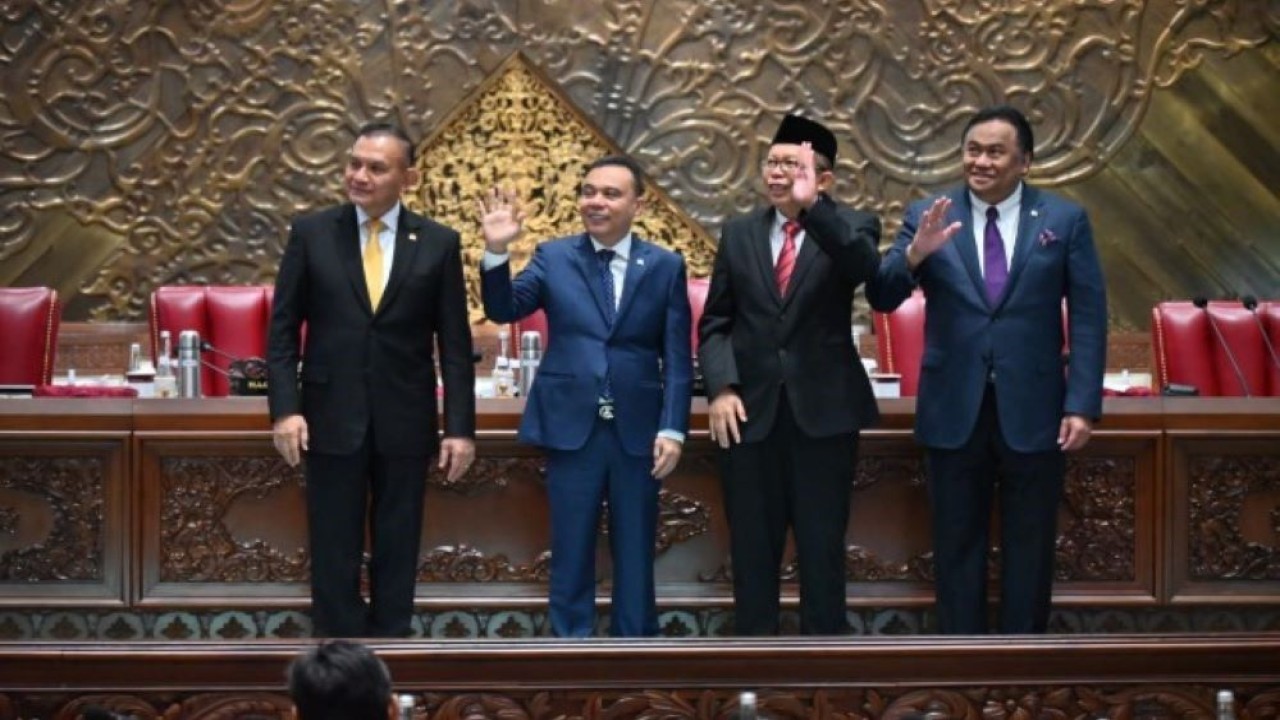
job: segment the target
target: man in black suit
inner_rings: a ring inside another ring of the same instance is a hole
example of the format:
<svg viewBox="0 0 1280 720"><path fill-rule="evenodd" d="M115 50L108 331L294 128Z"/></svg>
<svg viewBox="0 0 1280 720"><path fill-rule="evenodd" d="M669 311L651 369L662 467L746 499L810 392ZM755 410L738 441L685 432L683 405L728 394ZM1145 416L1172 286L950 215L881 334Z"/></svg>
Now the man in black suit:
<svg viewBox="0 0 1280 720"><path fill-rule="evenodd" d="M380 123L361 127L343 174L349 203L296 218L277 277L268 343L269 401L276 447L291 467L304 458L312 577L312 618L317 636L402 636L410 634L428 459L438 451L440 467L452 481L464 474L474 458L474 373L458 232L405 209L399 197L415 180L412 142L399 127ZM367 507L371 548L370 601L367 607L359 592ZM444 440L438 438L434 344L439 345L444 394Z"/></svg>
<svg viewBox="0 0 1280 720"><path fill-rule="evenodd" d="M733 567L736 632L757 635L778 633L780 569L788 526L793 532L799 565L801 633L836 634L846 631L845 541L859 430L878 421L878 411L867 376L851 341L853 291L877 272L880 225L877 216L840 206L825 193L834 183L835 138L824 125L789 114L780 126L761 168L770 206L730 221L723 229L700 327L700 359L708 395L711 439L723 449L722 477Z"/></svg>

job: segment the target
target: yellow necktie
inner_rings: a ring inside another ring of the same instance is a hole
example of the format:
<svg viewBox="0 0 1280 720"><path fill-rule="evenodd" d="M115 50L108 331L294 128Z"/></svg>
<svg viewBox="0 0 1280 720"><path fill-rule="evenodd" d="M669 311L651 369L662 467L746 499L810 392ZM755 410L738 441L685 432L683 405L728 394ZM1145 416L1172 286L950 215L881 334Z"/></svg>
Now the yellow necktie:
<svg viewBox="0 0 1280 720"><path fill-rule="evenodd" d="M368 230L368 237L363 255L363 269L372 308L377 310L383 291L383 255L379 238L382 223L377 219L370 219L367 224Z"/></svg>

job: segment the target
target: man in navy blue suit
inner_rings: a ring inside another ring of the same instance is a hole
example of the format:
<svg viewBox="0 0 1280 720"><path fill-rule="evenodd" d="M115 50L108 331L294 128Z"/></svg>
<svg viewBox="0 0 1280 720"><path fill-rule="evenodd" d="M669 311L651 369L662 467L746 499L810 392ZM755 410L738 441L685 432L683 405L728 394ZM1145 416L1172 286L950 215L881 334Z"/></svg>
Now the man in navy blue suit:
<svg viewBox="0 0 1280 720"><path fill-rule="evenodd" d="M1106 289L1087 214L1079 205L1025 184L1034 149L1031 127L1021 111L1002 105L979 111L965 126L962 149L965 186L909 206L900 233L866 292L873 308L891 312L919 285L926 297L925 341L916 412L915 436L926 448L935 561L938 629L945 634L987 633L987 559L991 505L999 498L1001 545L999 632L1040 633L1047 629L1052 588L1057 514L1063 492L1066 453L1084 448L1101 413L1107 330ZM1062 314L1064 300L1069 313L1065 339ZM1064 371L1064 340L1069 340L1070 355Z"/></svg>
<svg viewBox="0 0 1280 720"><path fill-rule="evenodd" d="M588 637L594 629L596 535L602 503L607 500L613 572L611 635L618 636L654 635L657 631L654 577L654 553L659 482L677 466L687 428L691 393L690 309L683 258L634 235L630 225L643 203L643 183L640 168L630 158L611 156L591 163L579 189L579 208L586 232L540 243L526 268L512 279L507 248L521 233L523 214L513 193L496 188L479 201L486 249L481 277L484 309L490 321L513 322L543 308L548 323L546 348L520 424L519 439L547 451L547 483L551 515L550 620L555 636Z"/></svg>

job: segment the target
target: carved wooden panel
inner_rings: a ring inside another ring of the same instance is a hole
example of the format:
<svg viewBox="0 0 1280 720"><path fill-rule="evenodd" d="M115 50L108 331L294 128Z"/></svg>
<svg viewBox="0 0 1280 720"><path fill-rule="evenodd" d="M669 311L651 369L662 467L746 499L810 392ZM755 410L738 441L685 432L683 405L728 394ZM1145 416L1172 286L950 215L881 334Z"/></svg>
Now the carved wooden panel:
<svg viewBox="0 0 1280 720"><path fill-rule="evenodd" d="M1170 449L1173 466L1174 533L1172 588L1175 597L1217 596L1250 597L1270 601L1280 592L1280 460L1275 451L1280 439L1275 433L1248 433L1222 436L1213 440L1180 438Z"/></svg>
<svg viewBox="0 0 1280 720"><path fill-rule="evenodd" d="M261 284L273 278L290 216L341 198L340 173L355 127L372 117L393 117L421 139L431 134L516 51L522 51L610 141L638 158L660 187L712 236L727 217L758 202L760 157L782 113L795 109L823 118L841 139L836 196L882 215L891 239L905 202L959 180L958 138L966 117L978 106L1004 100L1026 109L1038 130L1034 181L1063 189L1091 209L1111 287L1113 320L1143 328L1150 305L1159 298L1271 291L1280 261L1273 220L1280 212L1276 193L1280 80L1274 52L1280 21L1275 3L1250 0L1111 2L1103 0L988 3L864 0L834 2L658 0L430 3L393 0L378 3L220 0L156 5L29 0L0 7L0 284L53 284L68 301L69 319L142 319L147 295L157 285L188 283ZM486 154L434 166L454 201L463 201L474 162L499 168L510 160L497 123L471 127ZM463 208L432 210L461 227L475 222ZM552 146L537 167L554 168L561 159Z"/></svg>
<svg viewBox="0 0 1280 720"><path fill-rule="evenodd" d="M123 602L122 535L125 531L125 496L128 487L126 443L123 437L112 440L19 440L0 437L0 593L0 605L74 598L93 604Z"/></svg>
<svg viewBox="0 0 1280 720"><path fill-rule="evenodd" d="M1280 683L1274 663L1277 647L1274 637L1197 635L1165 638L1157 644L1142 638L1025 638L1016 643L981 642L971 638L905 638L870 640L777 638L770 641L653 641L445 643L373 642L370 647L389 665L396 691L414 699L413 718L675 718L729 720L738 717L740 691L755 691L762 717L857 720L1087 718L1214 718L1215 695L1221 688L1233 691L1236 718L1272 718L1280 708ZM23 643L0 646L12 682L0 694L0 719L31 717L72 720L90 703L144 720L188 718L227 720L243 717L279 717L288 704L281 673L305 644L280 642L262 645L172 643L165 645L113 643L92 645Z"/></svg>
<svg viewBox="0 0 1280 720"><path fill-rule="evenodd" d="M903 688L879 687L857 689L767 690L756 693L759 717L776 719L867 720L1020 720L1031 718L1117 717L1138 720L1212 720L1217 717L1214 702L1216 686L1178 686L1044 683L1033 687L1005 686ZM722 689L636 689L630 691L565 689L532 691L502 690L402 693L415 699L412 720L590 720L594 718L686 718L690 720L735 720L741 716L738 692ZM0 694L0 720L28 717L75 720L91 705L139 720L289 720L291 705L288 695L278 692L228 691L185 695L105 693L54 696L32 693ZM1280 710L1280 686L1242 688L1235 704L1237 718L1274 717Z"/></svg>

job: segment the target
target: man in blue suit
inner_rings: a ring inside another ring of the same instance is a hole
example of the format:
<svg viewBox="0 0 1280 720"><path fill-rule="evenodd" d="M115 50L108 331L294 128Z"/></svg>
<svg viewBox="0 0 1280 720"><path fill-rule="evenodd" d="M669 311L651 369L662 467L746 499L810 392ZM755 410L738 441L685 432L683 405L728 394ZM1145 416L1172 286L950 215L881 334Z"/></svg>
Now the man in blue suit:
<svg viewBox="0 0 1280 720"><path fill-rule="evenodd" d="M987 633L987 559L991 504L999 498L1001 540L1000 633L1040 633L1046 631L1052 588L1057 514L1063 491L1066 453L1084 448L1101 413L1107 330L1105 286L1088 216L1079 205L1023 183L1033 157L1033 134L1026 117L1010 106L982 109L967 124L963 134L964 187L910 205L896 241L884 257L876 278L866 289L874 309L891 312L919 285L926 297L925 343L916 412L915 437L926 447L935 563L938 629L945 634ZM1066 338L1061 315L1064 300L1068 310ZM1069 339L1070 356L1064 371L1064 340Z"/></svg>
<svg viewBox="0 0 1280 720"><path fill-rule="evenodd" d="M631 234L632 220L643 204L643 182L639 167L629 158L612 156L590 164L580 187L579 208L586 232L539 244L526 268L512 280L507 247L521 232L523 215L513 194L496 188L479 202L486 248L481 277L484 308L490 321L514 322L541 308L548 322L546 350L528 398L519 431L520 441L543 447L547 453L547 483L551 513L550 622L555 636L589 637L594 627L596 533L603 500L608 500L613 579L611 634L617 636L653 635L658 631L653 567L659 484L678 462L688 425L691 391L690 309L683 258Z"/></svg>

